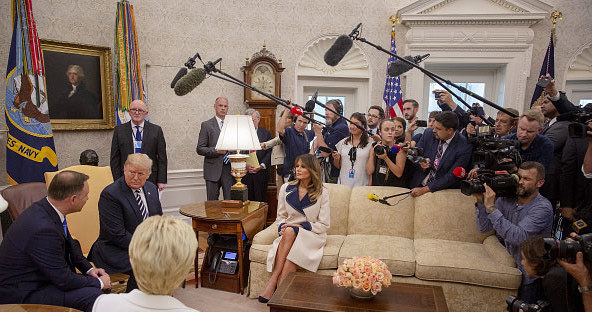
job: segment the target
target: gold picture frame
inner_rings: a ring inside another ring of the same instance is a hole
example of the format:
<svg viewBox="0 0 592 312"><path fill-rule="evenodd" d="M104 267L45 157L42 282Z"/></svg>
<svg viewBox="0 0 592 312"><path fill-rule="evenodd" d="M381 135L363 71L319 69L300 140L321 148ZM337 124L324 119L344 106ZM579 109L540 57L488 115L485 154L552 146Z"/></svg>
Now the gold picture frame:
<svg viewBox="0 0 592 312"><path fill-rule="evenodd" d="M41 54L43 54L47 95L50 118L53 130L80 130L113 129L115 125L111 55L111 49L106 47L44 39L40 39Z"/></svg>

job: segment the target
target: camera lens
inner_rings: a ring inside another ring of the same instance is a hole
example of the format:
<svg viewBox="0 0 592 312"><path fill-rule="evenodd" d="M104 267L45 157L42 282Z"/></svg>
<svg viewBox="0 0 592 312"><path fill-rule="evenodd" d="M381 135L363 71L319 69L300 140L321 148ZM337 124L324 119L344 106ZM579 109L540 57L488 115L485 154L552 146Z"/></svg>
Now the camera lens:
<svg viewBox="0 0 592 312"><path fill-rule="evenodd" d="M385 150L384 146L380 145L376 145L374 148L374 152L376 155L380 155L384 154Z"/></svg>
<svg viewBox="0 0 592 312"><path fill-rule="evenodd" d="M579 242L573 241L557 240L553 238L544 238L544 246L550 259L564 258L565 259L575 259L578 251L581 251L581 247Z"/></svg>

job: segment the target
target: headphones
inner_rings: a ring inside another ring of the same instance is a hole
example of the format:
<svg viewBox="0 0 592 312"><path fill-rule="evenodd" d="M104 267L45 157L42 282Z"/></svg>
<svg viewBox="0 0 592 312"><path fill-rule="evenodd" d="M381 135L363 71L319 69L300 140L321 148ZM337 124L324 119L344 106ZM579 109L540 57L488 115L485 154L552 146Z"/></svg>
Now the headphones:
<svg viewBox="0 0 592 312"><path fill-rule="evenodd" d="M338 112L341 115L343 115L343 106L342 102L338 99L333 99L329 101L325 104L332 104L334 108L334 110Z"/></svg>

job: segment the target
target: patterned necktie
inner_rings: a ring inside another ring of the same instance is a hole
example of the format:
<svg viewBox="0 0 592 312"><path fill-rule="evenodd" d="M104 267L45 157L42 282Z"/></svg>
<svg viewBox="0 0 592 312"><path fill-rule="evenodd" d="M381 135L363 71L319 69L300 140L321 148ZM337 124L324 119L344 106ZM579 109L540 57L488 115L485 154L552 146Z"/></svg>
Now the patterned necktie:
<svg viewBox="0 0 592 312"><path fill-rule="evenodd" d="M443 153L443 146L445 141L440 141L437 148L437 154L435 159L433 163L433 169L430 171L428 181L426 182L429 182L433 180L435 178L436 172L439 166Z"/></svg>
<svg viewBox="0 0 592 312"><path fill-rule="evenodd" d="M142 134L141 133L140 126L135 126L136 130L135 140L141 144L136 145L135 149L135 153L140 153L141 151Z"/></svg>
<svg viewBox="0 0 592 312"><path fill-rule="evenodd" d="M62 223L65 235L67 238L67 222L65 218L64 219L63 223Z"/></svg>
<svg viewBox="0 0 592 312"><path fill-rule="evenodd" d="M140 189L136 190L135 191L135 196L143 218L144 221L148 216L147 210L144 204L140 195Z"/></svg>
<svg viewBox="0 0 592 312"><path fill-rule="evenodd" d="M224 154L223 163L225 164L229 164L230 162L230 160L228 156L229 155L228 151ZM225 120L221 120L221 128L223 127L224 121Z"/></svg>

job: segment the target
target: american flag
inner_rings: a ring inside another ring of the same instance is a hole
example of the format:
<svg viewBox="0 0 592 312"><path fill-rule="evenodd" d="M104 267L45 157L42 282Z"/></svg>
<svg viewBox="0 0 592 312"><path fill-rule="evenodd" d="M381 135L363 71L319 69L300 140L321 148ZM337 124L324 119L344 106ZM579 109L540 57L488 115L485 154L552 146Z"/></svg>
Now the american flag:
<svg viewBox="0 0 592 312"><path fill-rule="evenodd" d="M393 56L390 56L387 63L386 70L386 78L385 87L383 95L383 99L385 103L385 110L386 118L393 118L397 116L403 116L402 108L402 95L400 81L400 77L390 77L388 74L388 69L391 63L397 59ZM396 54L395 36L395 32L393 28L391 35L391 52Z"/></svg>

